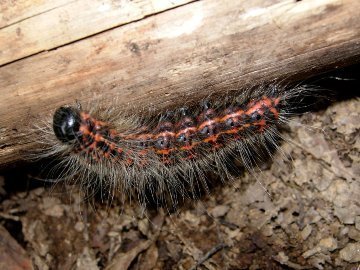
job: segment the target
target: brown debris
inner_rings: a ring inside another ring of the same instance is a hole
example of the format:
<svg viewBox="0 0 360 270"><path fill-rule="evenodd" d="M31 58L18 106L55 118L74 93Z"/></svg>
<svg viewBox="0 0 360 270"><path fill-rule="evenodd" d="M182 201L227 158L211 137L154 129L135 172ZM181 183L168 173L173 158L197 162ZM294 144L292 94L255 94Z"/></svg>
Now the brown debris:
<svg viewBox="0 0 360 270"><path fill-rule="evenodd" d="M3 226L0 226L0 269L17 270L29 270L33 269L32 263L25 251L17 242L8 232Z"/></svg>

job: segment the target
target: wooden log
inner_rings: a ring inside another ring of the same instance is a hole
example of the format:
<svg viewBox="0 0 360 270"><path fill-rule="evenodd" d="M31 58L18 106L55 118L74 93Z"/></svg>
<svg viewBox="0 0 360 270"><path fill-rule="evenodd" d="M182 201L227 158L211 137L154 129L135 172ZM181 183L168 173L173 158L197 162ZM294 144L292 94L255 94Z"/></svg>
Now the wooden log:
<svg viewBox="0 0 360 270"><path fill-rule="evenodd" d="M30 270L34 269L32 262L26 253L26 252L19 244L1 224L0 226L0 269L13 269L13 270L17 269Z"/></svg>
<svg viewBox="0 0 360 270"><path fill-rule="evenodd" d="M94 0L88 1L79 0L75 1L63 0L37 2L32 6L33 1L27 0L14 5L7 3L2 4L0 8L0 14L4 14L0 17L0 39L2 42L0 53L0 66L5 64L37 53L55 48L79 40L124 24L138 20L143 18L183 4L191 1L189 0L179 0L174 2L166 0L144 1L145 0L133 1Z"/></svg>
<svg viewBox="0 0 360 270"><path fill-rule="evenodd" d="M135 19L131 22L88 37L79 34L79 40L70 42L64 37L63 46L57 41L49 51L36 54L37 48L26 55L33 55L22 59L15 58L6 60L7 64L0 67L0 89L2 97L0 101L0 164L5 165L21 159L20 152L36 146L28 132L31 124L50 114L60 105L72 103L77 99L88 100L96 96L111 99L114 95L121 96L117 106L130 104L135 108L142 108L152 106L158 109L178 105L187 100L195 100L203 97L211 91L224 92L230 89L245 87L258 83L287 78L300 79L333 68L360 61L360 2L356 0L287 1L283 0L271 1L261 0L255 1L208 0L194 2L140 19ZM93 28L99 20L82 20L83 28ZM47 31L51 37L52 27L53 23ZM41 29L46 29L46 20L43 25ZM1 52L5 49L1 41ZM78 10L79 14L86 11Z"/></svg>

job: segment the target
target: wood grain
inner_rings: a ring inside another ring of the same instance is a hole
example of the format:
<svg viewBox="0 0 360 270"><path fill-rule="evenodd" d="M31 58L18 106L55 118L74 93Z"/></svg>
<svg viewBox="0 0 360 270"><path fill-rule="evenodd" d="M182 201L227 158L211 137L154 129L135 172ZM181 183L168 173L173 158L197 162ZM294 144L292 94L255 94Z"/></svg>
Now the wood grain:
<svg viewBox="0 0 360 270"><path fill-rule="evenodd" d="M0 0L0 29L1 29L29 18L37 16L41 14L60 7L67 4L73 0L54 0L50 1L38 0Z"/></svg>
<svg viewBox="0 0 360 270"><path fill-rule="evenodd" d="M175 106L190 100L196 100L205 96L210 92L224 92L230 89L245 87L258 83L287 78L299 79L341 66L360 61L360 2L356 0L276 1L257 0L257 1L209 0L194 2L144 18L48 51L0 67L0 89L2 98L0 102L0 164L5 165L21 159L21 151L36 147L35 139L27 135L30 125L49 115L60 105L72 103L77 99L84 101L95 98L112 99L118 97L117 106L125 106L129 104L136 110L143 108L153 108L158 109ZM83 22L90 27L90 21Z"/></svg>
<svg viewBox="0 0 360 270"><path fill-rule="evenodd" d="M2 40L0 52L0 66L15 60L23 58L43 51L52 49L118 26L167 10L191 1L189 0L179 0L175 1L163 0L156 0L150 1L146 0L130 1L98 0L83 1L85 0L69 1L60 0L52 1L35 1L35 7L30 6L33 1L27 0L14 5L2 4L0 10L5 10L0 21L0 40ZM1 24L8 24L2 27ZM6 8L10 6L14 8Z"/></svg>

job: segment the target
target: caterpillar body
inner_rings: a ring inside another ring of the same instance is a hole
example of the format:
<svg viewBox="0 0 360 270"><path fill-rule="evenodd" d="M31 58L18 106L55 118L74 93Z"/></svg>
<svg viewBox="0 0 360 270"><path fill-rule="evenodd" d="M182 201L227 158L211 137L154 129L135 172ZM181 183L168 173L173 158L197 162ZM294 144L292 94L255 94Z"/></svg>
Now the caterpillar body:
<svg viewBox="0 0 360 270"><path fill-rule="evenodd" d="M228 93L226 97L215 99L209 98L198 106L184 107L155 116L144 116L126 114L111 107L103 107L90 104L89 108L84 108L80 105L74 106L62 106L55 111L52 122L47 128L46 139L41 141L46 145L41 156L56 156L62 160L58 166L62 169L59 178L70 178L76 175L81 180L83 185L89 187L99 187L113 193L118 190L123 194L129 194L138 198L141 204L147 204L149 200L160 204L169 197L173 205L177 204L180 197L193 196L200 189L207 189L207 172L215 172L223 180L231 179L232 158L239 158L247 169L251 169L264 155L271 156L273 150L278 148L279 127L287 122L294 106L298 107L309 89L303 86L286 89L278 85L270 85L240 92Z"/></svg>

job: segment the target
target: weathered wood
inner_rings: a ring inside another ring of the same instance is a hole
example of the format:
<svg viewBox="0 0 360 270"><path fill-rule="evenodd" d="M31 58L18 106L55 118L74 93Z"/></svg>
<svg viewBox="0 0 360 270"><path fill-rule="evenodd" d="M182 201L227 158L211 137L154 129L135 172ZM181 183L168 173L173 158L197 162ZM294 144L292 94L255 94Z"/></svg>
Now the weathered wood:
<svg viewBox="0 0 360 270"><path fill-rule="evenodd" d="M20 0L16 0L16 2L13 0L0 0L0 29L4 28L11 25L46 12L57 8L67 4L71 1L75 0L68 0L66 1L62 0L42 1Z"/></svg>
<svg viewBox="0 0 360 270"><path fill-rule="evenodd" d="M28 257L25 250L18 243L2 225L0 225L0 269L11 269L15 270L17 269L30 270L34 269L32 262Z"/></svg>
<svg viewBox="0 0 360 270"><path fill-rule="evenodd" d="M63 0L36 2L34 7L28 5L35 1L26 0L14 5L6 4L2 4L0 8L3 14L0 20L0 39L2 43L0 51L0 66L12 61L32 55L43 51L52 49L118 26L167 10L191 1L192 0L181 0L173 2L166 0L154 0L124 1L102 0L93 0L87 1L79 0L75 1ZM10 6L14 8L6 8Z"/></svg>
<svg viewBox="0 0 360 270"><path fill-rule="evenodd" d="M199 99L211 91L226 91L230 89L245 87L264 81L294 77L303 78L336 67L360 61L360 2L355 0L283 1L255 1L209 0L195 2L148 17L43 53L5 65L0 68L0 88L2 98L0 102L0 137L0 164L7 164L20 159L19 151L36 147L27 134L30 124L53 112L58 106L69 103L73 103L76 99L85 100L97 97L112 99L114 95L120 96L117 106L129 104L135 108L142 108L152 106L158 109L177 105L185 101ZM90 28L93 26L91 20L83 22Z"/></svg>

